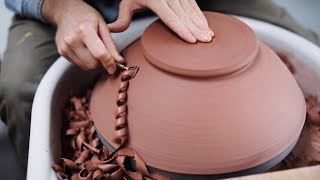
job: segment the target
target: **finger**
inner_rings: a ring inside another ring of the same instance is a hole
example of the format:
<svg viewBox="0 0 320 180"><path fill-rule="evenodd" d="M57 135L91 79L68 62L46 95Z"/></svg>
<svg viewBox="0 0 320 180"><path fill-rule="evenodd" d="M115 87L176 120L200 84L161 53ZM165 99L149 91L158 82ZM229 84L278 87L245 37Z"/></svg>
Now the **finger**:
<svg viewBox="0 0 320 180"><path fill-rule="evenodd" d="M194 36L197 40L204 42L210 42L212 38L207 32L202 30L195 26L186 13L181 6L181 5L179 2L179 0L172 0L167 2L172 11L177 15L181 22L185 25Z"/></svg>
<svg viewBox="0 0 320 180"><path fill-rule="evenodd" d="M109 74L113 74L115 72L116 68L114 57L111 54L107 49L104 44L100 38L97 33L97 29L96 29L92 26L82 26L80 27L80 31L79 33L84 43L90 51L94 57L96 59L100 61Z"/></svg>
<svg viewBox="0 0 320 180"><path fill-rule="evenodd" d="M66 55L62 56L67 59L70 62L77 65L78 66L84 70L87 70L85 71L89 70L78 57L71 48L70 51L69 49L67 53L64 54Z"/></svg>
<svg viewBox="0 0 320 180"><path fill-rule="evenodd" d="M163 1L159 1L159 3L151 3L149 4L149 8L157 14L163 22L179 36L186 41L190 43L195 43L197 40L189 30L185 27L177 16L169 7L167 3Z"/></svg>
<svg viewBox="0 0 320 180"><path fill-rule="evenodd" d="M101 63L105 69L106 69L109 74L112 74L116 71L116 67L114 58L111 56L110 55L110 59L102 60Z"/></svg>
<svg viewBox="0 0 320 180"><path fill-rule="evenodd" d="M76 57L71 53L72 50L71 49L64 41L60 40L62 38L58 38L56 39L57 45L57 47L58 53L70 62L76 64L76 63L72 58L72 57Z"/></svg>
<svg viewBox="0 0 320 180"><path fill-rule="evenodd" d="M71 62L77 65L81 68L86 71L91 70L87 68L87 67L79 58L73 51L70 51L68 56L71 60Z"/></svg>
<svg viewBox="0 0 320 180"><path fill-rule="evenodd" d="M207 20L203 13L199 7L195 0L182 0L181 3L183 7L186 11L190 11L193 10L192 16L190 16L192 21L196 24L198 24L199 28L204 28L209 31L212 37L214 36L214 32L209 28Z"/></svg>
<svg viewBox="0 0 320 180"><path fill-rule="evenodd" d="M195 0L185 0L188 1L193 10L194 10L202 21L207 22L207 21L204 15L198 5Z"/></svg>
<svg viewBox="0 0 320 180"><path fill-rule="evenodd" d="M119 9L119 14L117 20L115 22L108 24L108 27L111 32L120 32L124 31L129 27L131 19L132 19L133 13L130 8L128 1L121 1Z"/></svg>
<svg viewBox="0 0 320 180"><path fill-rule="evenodd" d="M194 24L200 29L205 30L211 37L211 31L209 27L208 28L208 23L206 19L202 19L197 13L191 5L188 0L181 0L180 3L183 9L186 13L193 23Z"/></svg>
<svg viewBox="0 0 320 180"><path fill-rule="evenodd" d="M109 51L115 59L117 61L122 63L124 62L124 58L120 55L118 50L112 38L109 30L107 25L106 24L102 19L100 23L99 21L98 31L99 35L101 38L104 44Z"/></svg>
<svg viewBox="0 0 320 180"><path fill-rule="evenodd" d="M79 66L83 69L86 70L86 67L84 67L80 60L79 60L71 48L65 41L62 35L60 34L62 33L58 31L55 39L57 46L58 53L62 56L67 60L70 62Z"/></svg>
<svg viewBox="0 0 320 180"><path fill-rule="evenodd" d="M68 44L75 54L77 58L81 61L82 65L86 67L88 70L92 70L98 67L99 63L93 56L89 50L80 40L80 39L75 37L75 36L72 35L65 38L65 42Z"/></svg>

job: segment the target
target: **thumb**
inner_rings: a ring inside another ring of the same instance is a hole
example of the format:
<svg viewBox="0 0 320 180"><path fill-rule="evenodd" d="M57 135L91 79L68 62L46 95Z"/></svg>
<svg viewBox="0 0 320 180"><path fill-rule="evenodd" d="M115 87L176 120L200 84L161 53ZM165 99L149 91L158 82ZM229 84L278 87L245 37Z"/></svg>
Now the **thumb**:
<svg viewBox="0 0 320 180"><path fill-rule="evenodd" d="M108 24L108 27L111 32L120 32L124 31L129 27L131 19L132 19L133 13L130 9L130 7L129 5L125 3L121 3L120 5L118 18L117 19L115 22ZM122 2L124 2L123 0Z"/></svg>

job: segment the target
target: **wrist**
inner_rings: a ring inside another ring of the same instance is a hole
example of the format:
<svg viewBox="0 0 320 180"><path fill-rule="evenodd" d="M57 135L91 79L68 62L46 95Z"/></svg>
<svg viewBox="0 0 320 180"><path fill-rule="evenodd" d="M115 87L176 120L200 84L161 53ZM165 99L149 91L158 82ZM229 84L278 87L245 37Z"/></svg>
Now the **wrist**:
<svg viewBox="0 0 320 180"><path fill-rule="evenodd" d="M82 0L44 0L44 2L42 8L42 15L44 19L50 23L55 25L59 24L59 23L63 17L63 14L67 12L68 12L68 8L75 6L74 3L74 2L78 2Z"/></svg>

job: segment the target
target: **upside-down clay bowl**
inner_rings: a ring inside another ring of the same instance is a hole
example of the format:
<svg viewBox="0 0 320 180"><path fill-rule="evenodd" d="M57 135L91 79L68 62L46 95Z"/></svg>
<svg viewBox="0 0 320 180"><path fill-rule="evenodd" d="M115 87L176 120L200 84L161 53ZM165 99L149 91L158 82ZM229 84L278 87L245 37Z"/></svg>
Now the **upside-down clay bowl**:
<svg viewBox="0 0 320 180"><path fill-rule="evenodd" d="M131 79L127 95L127 125L129 129L129 140L128 145L136 151L144 160L149 167L167 172L191 175L206 175L223 174L237 172L252 168L268 162L281 154L294 144L299 136L305 120L306 112L304 97L297 83L285 65L273 51L263 43L257 39L255 33L245 24L233 17L217 13L205 12L210 27L215 32L215 36L210 43L203 43L189 44L180 39L159 20L155 21L146 29L141 38L136 41L124 50L123 54L128 66L135 65L139 66L140 70L135 78ZM118 145L112 140L117 137L115 129L115 113L121 80L120 76L110 76L102 75L94 88L91 100L91 109L93 120L102 140L115 149Z"/></svg>

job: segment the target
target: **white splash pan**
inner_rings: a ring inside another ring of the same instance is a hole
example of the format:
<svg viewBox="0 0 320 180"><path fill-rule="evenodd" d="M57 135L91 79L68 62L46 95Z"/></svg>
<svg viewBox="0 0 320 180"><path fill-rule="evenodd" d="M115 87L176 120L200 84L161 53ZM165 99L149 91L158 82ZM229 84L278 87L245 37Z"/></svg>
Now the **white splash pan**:
<svg viewBox="0 0 320 180"><path fill-rule="evenodd" d="M88 72L83 71L71 64L61 56L52 66L45 75L40 84L36 93L32 110L32 117L30 134L29 157L27 175L28 180L48 179L53 180L57 179L55 173L51 168L51 164L59 160L61 152L61 132L62 110L68 97L72 94L83 91L95 81L98 71ZM259 39L263 41L270 46L273 50L281 52L288 55L290 61L296 68L296 72L295 76L302 89L306 94L315 95L320 97L320 48L309 41L287 30L268 23L252 19L236 16L241 20L251 27L256 33ZM157 18L155 17L149 17L132 22L129 29L122 33L114 33L112 36L120 51L122 50L135 40L140 37L146 27Z"/></svg>

